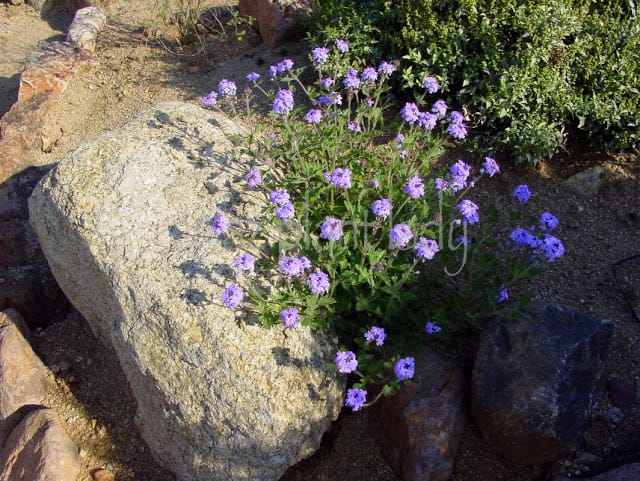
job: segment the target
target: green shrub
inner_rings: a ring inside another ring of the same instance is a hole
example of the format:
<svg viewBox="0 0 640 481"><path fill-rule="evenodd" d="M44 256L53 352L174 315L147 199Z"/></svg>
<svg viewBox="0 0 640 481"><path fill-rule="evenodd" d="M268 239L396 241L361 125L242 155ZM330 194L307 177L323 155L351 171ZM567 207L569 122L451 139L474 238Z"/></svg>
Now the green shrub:
<svg viewBox="0 0 640 481"><path fill-rule="evenodd" d="M563 147L567 130L582 129L594 145L621 148L638 147L640 137L640 101L636 79L640 77L640 18L633 4L624 0L605 2L594 0L543 0L535 2L520 0L401 0L390 2L381 0L340 2L329 0L320 3L313 23L312 39L320 44L337 37L347 39L353 46L351 55L375 62L382 56L402 58L404 65L404 86L415 87L428 75L436 76L445 86L451 100L468 108L476 123L475 140L485 149L510 151L520 161L524 160L534 163L542 156L550 157ZM357 13L372 11L374 15L366 16Z"/></svg>

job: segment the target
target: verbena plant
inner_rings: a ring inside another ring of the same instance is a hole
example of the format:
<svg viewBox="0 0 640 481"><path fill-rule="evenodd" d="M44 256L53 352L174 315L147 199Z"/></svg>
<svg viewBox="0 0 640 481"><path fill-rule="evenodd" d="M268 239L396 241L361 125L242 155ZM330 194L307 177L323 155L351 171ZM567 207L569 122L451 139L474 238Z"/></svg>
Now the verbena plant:
<svg viewBox="0 0 640 481"><path fill-rule="evenodd" d="M434 77L423 78L423 94L414 102L406 102L395 119L388 84L397 67L387 62L357 70L348 63L348 43L338 39L334 49L315 47L310 56L318 79L310 86L301 81L302 69L296 69L288 58L270 68L268 82L255 72L248 73L243 98L239 100L237 83L224 78L202 101L205 106L235 112L240 105L246 106L249 120L254 118L252 107L257 95L265 95L273 104L267 123L253 126L249 135L240 139L242 155L251 157L254 165L243 179L250 194L265 196L265 223L283 232L282 241L271 243L270 255L259 259L246 251L233 260L238 279L228 285L220 297L225 307L253 309L265 326L292 329L301 324L313 328L334 328L342 344L334 360L340 373L355 375L356 382L347 393L346 405L356 410L382 396L393 394L414 375L415 359L411 355L419 346L423 336L452 336L479 323L509 302L508 289L564 254L562 242L551 234L559 221L548 212L537 219L523 219L519 209L531 195L526 185L516 187L513 213L506 220L525 222L500 241L505 221L495 209L484 208L482 216L493 222L481 222L480 207L471 200L474 185L483 177L490 178L500 172L497 163L488 156L477 169L460 159L442 172L431 173L431 165L440 157L451 139L463 139L467 134L464 116L433 96L441 89ZM217 212L210 225L216 236L248 235L233 232L225 215Z"/></svg>

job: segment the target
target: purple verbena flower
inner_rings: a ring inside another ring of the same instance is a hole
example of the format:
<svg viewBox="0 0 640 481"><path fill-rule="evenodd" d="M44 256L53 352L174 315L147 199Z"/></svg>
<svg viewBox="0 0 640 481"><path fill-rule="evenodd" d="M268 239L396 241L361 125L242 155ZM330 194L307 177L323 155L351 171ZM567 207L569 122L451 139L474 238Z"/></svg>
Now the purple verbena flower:
<svg viewBox="0 0 640 481"><path fill-rule="evenodd" d="M201 98L201 103L206 106L211 106L216 105L217 101L218 93L214 91L211 91L210 93L205 96Z"/></svg>
<svg viewBox="0 0 640 481"><path fill-rule="evenodd" d="M245 179L249 186L249 187L254 188L262 183L262 179L261 174L259 170L254 168L255 169L250 169L246 175L245 174Z"/></svg>
<svg viewBox="0 0 640 481"><path fill-rule="evenodd" d="M325 178L333 185L339 188L348 189L351 187L351 170L344 168L337 168L331 173L328 172L324 174Z"/></svg>
<svg viewBox="0 0 640 481"><path fill-rule="evenodd" d="M348 130L358 133L361 132L361 127L358 121L355 120L348 123Z"/></svg>
<svg viewBox="0 0 640 481"><path fill-rule="evenodd" d="M328 293L330 288L329 277L326 273L320 271L315 273L310 274L307 283L312 293L320 295Z"/></svg>
<svg viewBox="0 0 640 481"><path fill-rule="evenodd" d="M235 267L238 272L249 271L249 272L254 270L254 267L256 258L252 254L246 253L241 256L237 257L233 260Z"/></svg>
<svg viewBox="0 0 640 481"><path fill-rule="evenodd" d="M438 93L436 92L440 89L440 85L434 77L427 77L423 83L423 87L431 94Z"/></svg>
<svg viewBox="0 0 640 481"><path fill-rule="evenodd" d="M398 380L403 381L413 378L415 370L415 360L412 356L398 360L394 366L394 371Z"/></svg>
<svg viewBox="0 0 640 481"><path fill-rule="evenodd" d="M366 403L367 391L362 389L355 388L348 389L345 401L345 406L351 407L354 412L360 410L364 405Z"/></svg>
<svg viewBox="0 0 640 481"><path fill-rule="evenodd" d="M533 249L537 249L540 244L540 240L534 235L529 231L523 228L519 227L511 232L510 236L511 240L515 243L517 247L522 247L527 246Z"/></svg>
<svg viewBox="0 0 640 481"><path fill-rule="evenodd" d="M414 176L408 180L405 186L402 190L402 192L408 195L413 199L418 199L424 195L424 184L419 176Z"/></svg>
<svg viewBox="0 0 640 481"><path fill-rule="evenodd" d="M496 296L496 300L498 303L502 303L508 300L509 299L508 290L504 285L500 287L500 289L498 295Z"/></svg>
<svg viewBox="0 0 640 481"><path fill-rule="evenodd" d="M440 178L436 178L434 181L434 188L435 186L436 190L441 191L448 187L448 182L444 179Z"/></svg>
<svg viewBox="0 0 640 481"><path fill-rule="evenodd" d="M218 85L218 92L221 97L225 97L232 96L236 95L236 91L237 91L235 82L227 79L222 79Z"/></svg>
<svg viewBox="0 0 640 481"><path fill-rule="evenodd" d="M231 284L222 292L221 297L224 305L228 308L234 308L238 306L242 301L244 296L244 292L242 288L234 284Z"/></svg>
<svg viewBox="0 0 640 481"><path fill-rule="evenodd" d="M341 39L337 39L335 43L337 48L339 51L339 52L344 54L345 53L349 50L349 47L347 42Z"/></svg>
<svg viewBox="0 0 640 481"><path fill-rule="evenodd" d="M405 137L402 133L398 133L395 139L397 149L401 149L403 144Z"/></svg>
<svg viewBox="0 0 640 481"><path fill-rule="evenodd" d="M325 47L317 47L312 49L311 53L313 62L318 65L324 65L328 58L329 50Z"/></svg>
<svg viewBox="0 0 640 481"><path fill-rule="evenodd" d="M322 117L322 111L318 109L310 109L305 116L306 121L311 124L319 123Z"/></svg>
<svg viewBox="0 0 640 481"><path fill-rule="evenodd" d="M418 121L420 112L417 105L413 102L409 102L401 109L400 114L404 121L411 125Z"/></svg>
<svg viewBox="0 0 640 481"><path fill-rule="evenodd" d="M211 222L210 227L215 236L219 236L226 233L230 225L229 221L224 215L220 214L216 214Z"/></svg>
<svg viewBox="0 0 640 481"><path fill-rule="evenodd" d="M360 80L358 76L358 71L355 69L350 69L344 78L343 82L345 89L357 89L360 85Z"/></svg>
<svg viewBox="0 0 640 481"><path fill-rule="evenodd" d="M493 177L497 173L500 171L499 166L493 158L489 157L485 157L485 161L480 169L480 173L486 173L489 177Z"/></svg>
<svg viewBox="0 0 640 481"><path fill-rule="evenodd" d="M276 114L283 115L287 115L292 111L294 103L293 95L291 91L286 89L280 89L277 94L273 102L273 110Z"/></svg>
<svg viewBox="0 0 640 481"><path fill-rule="evenodd" d="M392 209L392 205L390 199L385 198L374 201L371 206L371 209L375 216L385 219L391 214Z"/></svg>
<svg viewBox="0 0 640 481"><path fill-rule="evenodd" d="M542 251L546 259L549 263L553 262L554 260L563 256L565 252L565 249L560 239L548 234L545 234L544 239L540 244L540 248Z"/></svg>
<svg viewBox="0 0 640 481"><path fill-rule="evenodd" d="M386 333L384 329L379 327L373 326L364 334L366 340L368 344L375 341L376 346L382 346L386 337Z"/></svg>
<svg viewBox="0 0 640 481"><path fill-rule="evenodd" d="M259 74L255 72L251 72L245 76L247 81L255 83L260 77L260 74Z"/></svg>
<svg viewBox="0 0 640 481"><path fill-rule="evenodd" d="M325 77L327 78L323 78L320 82L322 86L326 89L327 89L333 85L334 85L335 82L333 78L329 77Z"/></svg>
<svg viewBox="0 0 640 481"><path fill-rule="evenodd" d="M377 70L371 67L368 67L363 70L361 77L362 81L372 83L376 82L378 75Z"/></svg>
<svg viewBox="0 0 640 481"><path fill-rule="evenodd" d="M513 192L513 195L518 203L523 204L529 200L531 193L527 185L523 184L516 187Z"/></svg>
<svg viewBox="0 0 640 481"><path fill-rule="evenodd" d="M282 74L292 69L294 64L292 60L290 59L284 59L275 66L277 74Z"/></svg>
<svg viewBox="0 0 640 481"><path fill-rule="evenodd" d="M450 180L447 186L454 192L464 189L467 185L467 181L471 171L471 166L463 161L459 160L449 168L449 172L450 176Z"/></svg>
<svg viewBox="0 0 640 481"><path fill-rule="evenodd" d="M299 258L287 256L280 258L279 265L279 270L283 275L291 277L297 277L303 274L304 270L303 266Z"/></svg>
<svg viewBox="0 0 640 481"><path fill-rule="evenodd" d="M331 241L339 240L343 236L342 224L341 220L334 217L327 217L321 226L320 238Z"/></svg>
<svg viewBox="0 0 640 481"><path fill-rule="evenodd" d="M351 373L357 369L358 363L355 353L351 351L338 351L335 358L335 362L337 366L340 373L347 374Z"/></svg>
<svg viewBox="0 0 640 481"><path fill-rule="evenodd" d="M441 331L442 329L441 327L436 324L432 322L427 322L425 326L425 332L430 335L434 334Z"/></svg>
<svg viewBox="0 0 640 481"><path fill-rule="evenodd" d="M444 118L446 114L448 107L444 100L437 100L432 106L432 112L436 113L440 118Z"/></svg>
<svg viewBox="0 0 640 481"><path fill-rule="evenodd" d="M448 119L451 124L463 124L465 120L464 116L461 112L457 111L453 111L449 114Z"/></svg>
<svg viewBox="0 0 640 481"><path fill-rule="evenodd" d="M555 229L559 224L559 220L552 214L548 212L544 212L540 217L539 223L541 230L551 231Z"/></svg>
<svg viewBox="0 0 640 481"><path fill-rule="evenodd" d="M470 224L474 224L479 222L478 206L470 200L464 199L458 204L457 208L460 213L465 221Z"/></svg>
<svg viewBox="0 0 640 481"><path fill-rule="evenodd" d="M269 199L271 203L277 206L282 206L290 202L290 195L286 189L279 189L272 191L269 195Z"/></svg>
<svg viewBox="0 0 640 481"><path fill-rule="evenodd" d="M425 260L429 260L433 259L436 254L440 250L438 244L435 240L420 237L417 242L414 248L415 254L419 259Z"/></svg>
<svg viewBox="0 0 640 481"><path fill-rule="evenodd" d="M420 112L418 118L418 126L422 128L427 131L430 131L434 129L436 125L438 117L437 115L429 112Z"/></svg>
<svg viewBox="0 0 640 481"><path fill-rule="evenodd" d="M467 135L467 131L466 126L462 123L451 123L447 129L447 133L457 140L464 139Z"/></svg>
<svg viewBox="0 0 640 481"><path fill-rule="evenodd" d="M295 210L294 205L290 202L285 203L285 204L277 206L274 210L276 217L282 221L293 218L295 215Z"/></svg>
<svg viewBox="0 0 640 481"><path fill-rule="evenodd" d="M413 237L413 233L407 224L398 224L393 226L390 235L391 239L392 247L397 248L403 247L407 245Z"/></svg>
<svg viewBox="0 0 640 481"><path fill-rule="evenodd" d="M392 64L388 62L384 61L382 61L379 66L378 68L378 72L386 76L390 76L396 69L396 67Z"/></svg>
<svg viewBox="0 0 640 481"><path fill-rule="evenodd" d="M310 260L305 256L301 256L299 259L301 266L303 270L308 270L312 268L312 264Z"/></svg>
<svg viewBox="0 0 640 481"><path fill-rule="evenodd" d="M282 321L285 328L292 328L296 326L300 322L300 318L298 309L294 308L288 308L280 311L280 318Z"/></svg>

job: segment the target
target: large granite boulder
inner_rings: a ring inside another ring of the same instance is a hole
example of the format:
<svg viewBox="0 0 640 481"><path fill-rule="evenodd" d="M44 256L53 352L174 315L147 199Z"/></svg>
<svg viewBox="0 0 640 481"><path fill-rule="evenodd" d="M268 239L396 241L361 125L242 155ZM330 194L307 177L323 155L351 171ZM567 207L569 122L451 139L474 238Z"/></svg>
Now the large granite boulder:
<svg viewBox="0 0 640 481"><path fill-rule="evenodd" d="M184 480L276 480L291 465L317 450L323 433L340 412L345 385L328 365L336 350L336 341L331 334L302 327L264 329L248 311L223 308L220 298L223 289L231 282L233 259L250 246L260 251L259 241L242 240L239 233L254 230L265 204L264 197L247 191L242 177L249 167L246 159L236 156L230 138L242 131L227 116L184 103L165 103L136 117L123 127L72 152L36 187L29 203L31 220L52 270L68 298L86 318L94 333L116 351L138 404L138 428L159 462ZM236 233L220 238L213 235L208 224L217 211L226 213Z"/></svg>
<svg viewBox="0 0 640 481"><path fill-rule="evenodd" d="M376 438L386 459L404 481L447 481L451 476L457 451L461 440L465 422L463 402L465 397L465 381L461 369L451 362L444 360L436 352L426 349L416 356L417 369L412 383L407 384L394 397L384 397L371 407L369 418Z"/></svg>
<svg viewBox="0 0 640 481"><path fill-rule="evenodd" d="M557 306L550 306L545 308L537 307L516 319L494 319L489 322L482 334L472 376L471 401L473 416L489 445L500 454L515 462L529 464L555 461L576 447L583 434L592 411L599 401L604 388L606 359L613 327L612 321L598 319L582 313Z"/></svg>

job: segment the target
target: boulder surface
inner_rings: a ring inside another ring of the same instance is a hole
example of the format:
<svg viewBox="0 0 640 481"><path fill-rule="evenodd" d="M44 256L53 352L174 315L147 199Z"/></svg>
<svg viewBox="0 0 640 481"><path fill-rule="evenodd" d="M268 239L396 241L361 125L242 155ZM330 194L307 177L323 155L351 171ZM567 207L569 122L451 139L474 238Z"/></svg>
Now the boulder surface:
<svg viewBox="0 0 640 481"><path fill-rule="evenodd" d="M537 307L515 319L494 319L484 328L473 370L471 392L471 405L474 418L488 443L495 451L514 462L528 464L552 462L576 447L582 437L588 421L603 392L605 377L605 364L613 326L612 322L557 306L549 306L545 308Z"/></svg>
<svg viewBox="0 0 640 481"><path fill-rule="evenodd" d="M230 138L243 130L226 116L185 103L164 103L136 117L122 128L81 147L64 158L36 188L29 201L31 220L53 273L68 298L86 318L94 333L116 351L138 404L137 421L142 435L159 462L183 480L276 480L290 466L317 450L323 433L340 412L345 384L327 364L335 353L336 341L333 334L301 327L264 329L242 305L235 311L221 306L221 294L233 279L233 259L247 250L263 252L259 241L249 239L266 204L265 196L248 190L242 178L250 166L247 159L236 156ZM228 236L215 237L209 227L210 221L216 213L224 213L233 227Z"/></svg>

